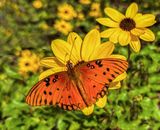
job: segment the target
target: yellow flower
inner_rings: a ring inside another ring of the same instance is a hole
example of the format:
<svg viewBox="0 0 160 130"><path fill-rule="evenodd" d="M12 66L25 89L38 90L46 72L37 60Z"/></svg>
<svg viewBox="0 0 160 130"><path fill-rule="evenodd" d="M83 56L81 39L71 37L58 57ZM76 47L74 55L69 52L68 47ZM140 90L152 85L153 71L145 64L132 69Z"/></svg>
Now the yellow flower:
<svg viewBox="0 0 160 130"><path fill-rule="evenodd" d="M86 5L91 3L91 1L89 0L79 0L80 3Z"/></svg>
<svg viewBox="0 0 160 130"><path fill-rule="evenodd" d="M59 6L58 9L58 16L62 19L67 20L71 20L75 17L76 17L77 14L76 13L74 9L71 5L65 3L65 4Z"/></svg>
<svg viewBox="0 0 160 130"><path fill-rule="evenodd" d="M40 22L39 27L44 30L48 30L49 28L48 24L46 23L41 23Z"/></svg>
<svg viewBox="0 0 160 130"><path fill-rule="evenodd" d="M73 27L72 26L70 23L63 20L59 20L61 21L56 21L54 25L54 28L58 31L66 35L70 32L71 32Z"/></svg>
<svg viewBox="0 0 160 130"><path fill-rule="evenodd" d="M38 9L42 8L43 4L41 0L34 0L32 4L34 8Z"/></svg>
<svg viewBox="0 0 160 130"><path fill-rule="evenodd" d="M41 65L48 68L49 69L45 71L40 74L39 79L39 80L43 79L48 76L58 72L65 71L67 71L67 67L66 66L69 60L73 65L74 66L81 61L85 61L86 62L98 59L109 58L115 58L127 60L126 59L124 56L120 55L111 55L114 49L114 44L110 42L106 42L102 44L100 42L100 32L95 29L93 29L86 35L83 41L79 35L73 32L69 34L68 39L67 37L67 42L63 40L59 39L53 40L51 46L52 50L54 53L55 57L47 57L43 59L40 61ZM111 82L109 86L109 89L115 89L120 88L120 81L124 79L126 76L126 72L120 75ZM105 106L107 98L107 96L102 97L104 98L99 98L97 102L96 103L97 106L102 108ZM82 112L86 115L88 115L92 113L94 108L94 104L92 104L92 105L83 109Z"/></svg>
<svg viewBox="0 0 160 130"><path fill-rule="evenodd" d="M138 52L140 51L141 46L139 38L146 41L151 41L155 40L155 38L154 33L150 30L145 27L147 27L151 26L156 22L155 20L155 16L151 14L146 14L142 15L141 13L138 13L138 6L136 3L132 3L127 9L125 15L125 16L116 10L112 8L108 7L104 9L105 13L111 18L98 18L97 21L101 24L112 28L110 28L102 32L101 33L101 37L105 38L109 38L110 41L115 43L119 42L121 44L119 45L125 46L129 44L133 51Z"/></svg>
<svg viewBox="0 0 160 130"><path fill-rule="evenodd" d="M77 15L77 18L80 20L84 20L85 18L84 14L81 12L80 11Z"/></svg>
<svg viewBox="0 0 160 130"><path fill-rule="evenodd" d="M6 29L4 33L5 33L5 35L9 37L10 36L14 33L13 32L11 29Z"/></svg>
<svg viewBox="0 0 160 130"><path fill-rule="evenodd" d="M25 76L26 76L28 72L30 72L34 73L38 71L39 67L39 57L34 53L32 53L32 52L28 50L25 50L21 52L21 55L18 60L19 69L19 73Z"/></svg>
<svg viewBox="0 0 160 130"><path fill-rule="evenodd" d="M90 16L93 17L100 17L101 16L100 3L92 3L91 7L91 11L89 13Z"/></svg>
<svg viewBox="0 0 160 130"><path fill-rule="evenodd" d="M0 8L4 6L6 4L6 0L1 0L0 3Z"/></svg>

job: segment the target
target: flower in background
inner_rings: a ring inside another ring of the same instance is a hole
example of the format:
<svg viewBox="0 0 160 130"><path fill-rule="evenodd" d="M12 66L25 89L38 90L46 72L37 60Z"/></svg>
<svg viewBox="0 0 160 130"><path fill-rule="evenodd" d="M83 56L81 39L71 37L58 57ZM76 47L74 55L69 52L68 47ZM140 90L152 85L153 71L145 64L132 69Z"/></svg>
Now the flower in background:
<svg viewBox="0 0 160 130"><path fill-rule="evenodd" d="M49 28L48 24L44 22L43 22L39 24L39 27L44 30L48 30Z"/></svg>
<svg viewBox="0 0 160 130"><path fill-rule="evenodd" d="M0 8L4 6L6 2L6 0L1 0L0 3Z"/></svg>
<svg viewBox="0 0 160 130"><path fill-rule="evenodd" d="M100 17L101 16L100 3L92 3L90 12L89 13L90 16L93 17Z"/></svg>
<svg viewBox="0 0 160 130"><path fill-rule="evenodd" d="M125 46L129 44L133 51L138 52L140 51L141 46L139 38L146 41L153 41L155 40L155 36L153 32L150 30L145 27L147 27L151 26L156 22L155 20L155 16L151 14L146 14L142 15L141 13L138 13L138 6L136 3L132 3L127 9L125 15L125 16L121 13L114 9L109 7L105 8L105 13L111 18L98 18L97 21L101 24L112 28L110 28L102 32L101 33L101 37L105 38L109 38L110 41L115 43L119 42L121 44L119 45Z"/></svg>
<svg viewBox="0 0 160 130"><path fill-rule="evenodd" d="M32 4L34 8L38 9L42 8L43 4L41 0L34 0Z"/></svg>
<svg viewBox="0 0 160 130"><path fill-rule="evenodd" d="M67 20L71 20L75 17L76 17L77 14L74 9L71 5L65 3L65 4L59 6L58 9L58 16L62 19Z"/></svg>
<svg viewBox="0 0 160 130"><path fill-rule="evenodd" d="M21 55L18 60L19 72L20 74L26 76L28 72L36 73L39 69L39 57L34 53L29 50L23 50L21 53Z"/></svg>
<svg viewBox="0 0 160 130"><path fill-rule="evenodd" d="M4 34L8 37L12 36L13 32L13 30L9 29L5 29Z"/></svg>
<svg viewBox="0 0 160 130"><path fill-rule="evenodd" d="M66 35L70 32L71 32L73 27L72 26L70 23L71 22L67 22L63 20L59 20L61 21L56 21L54 25L54 28L58 31Z"/></svg>
<svg viewBox="0 0 160 130"><path fill-rule="evenodd" d="M91 0L79 0L79 3L86 5L90 4L91 2Z"/></svg>
<svg viewBox="0 0 160 130"><path fill-rule="evenodd" d="M79 0L80 3L86 5L91 3L91 0Z"/></svg>
<svg viewBox="0 0 160 130"><path fill-rule="evenodd" d="M79 20L84 20L85 17L83 13L82 12L78 12L77 17Z"/></svg>
<svg viewBox="0 0 160 130"><path fill-rule="evenodd" d="M69 34L68 39L67 37L67 42L63 40L59 39L53 40L51 46L52 50L54 53L55 57L47 57L43 59L40 61L41 65L49 69L45 71L40 74L39 79L40 80L41 80L55 73L63 71L67 71L67 69L66 65L69 59L71 61L74 66L81 61L86 61L86 62L98 59L107 58L117 58L125 60L127 59L124 56L120 55L113 55L112 53L114 49L114 44L110 42L106 42L102 44L101 45L100 38L100 32L95 29L93 29L86 35L83 41L79 35L73 32ZM126 72L124 72L124 73L120 75L111 82L109 86L109 89L117 89L121 87L120 82L122 80L126 77ZM103 98L99 98L96 104L98 107L102 108L105 106L107 98L106 94ZM92 104L92 105L83 109L82 110L83 113L87 115L91 114L93 112L94 108L94 104ZM83 43L83 47L82 44L82 42ZM72 45L75 44L74 46ZM72 47L72 52L71 50Z"/></svg>

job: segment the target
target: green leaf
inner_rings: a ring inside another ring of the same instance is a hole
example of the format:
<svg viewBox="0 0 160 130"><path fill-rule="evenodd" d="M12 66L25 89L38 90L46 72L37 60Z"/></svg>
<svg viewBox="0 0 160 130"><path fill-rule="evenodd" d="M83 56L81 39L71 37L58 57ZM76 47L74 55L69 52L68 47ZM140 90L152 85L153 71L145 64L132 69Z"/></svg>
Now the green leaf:
<svg viewBox="0 0 160 130"><path fill-rule="evenodd" d="M3 66L3 67L6 74L10 77L16 79L21 79L23 78L19 75L21 74L19 74L16 72L14 71L16 70L10 69L12 68L6 65Z"/></svg>
<svg viewBox="0 0 160 130"><path fill-rule="evenodd" d="M67 130L67 129L69 125L61 118L60 118L57 123L57 126L58 130Z"/></svg>
<svg viewBox="0 0 160 130"><path fill-rule="evenodd" d="M71 126L70 124L69 130L79 130L80 126L80 124L78 122L72 121Z"/></svg>

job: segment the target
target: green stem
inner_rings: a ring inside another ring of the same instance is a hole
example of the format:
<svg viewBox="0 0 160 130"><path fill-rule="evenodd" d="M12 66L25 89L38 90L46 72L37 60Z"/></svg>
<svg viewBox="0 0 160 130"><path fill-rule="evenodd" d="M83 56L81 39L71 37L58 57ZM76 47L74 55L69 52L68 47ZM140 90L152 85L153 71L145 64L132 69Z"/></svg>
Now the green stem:
<svg viewBox="0 0 160 130"><path fill-rule="evenodd" d="M128 56L127 60L129 63L131 53L129 45L128 46Z"/></svg>

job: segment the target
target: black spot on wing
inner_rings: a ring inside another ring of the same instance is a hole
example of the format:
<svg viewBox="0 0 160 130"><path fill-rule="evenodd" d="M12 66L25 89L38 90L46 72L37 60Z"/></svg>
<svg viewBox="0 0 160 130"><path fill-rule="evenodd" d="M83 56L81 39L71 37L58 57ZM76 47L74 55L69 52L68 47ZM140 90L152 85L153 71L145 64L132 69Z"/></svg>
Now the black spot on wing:
<svg viewBox="0 0 160 130"><path fill-rule="evenodd" d="M44 93L46 96L47 93L44 89Z"/></svg>
<svg viewBox="0 0 160 130"><path fill-rule="evenodd" d="M52 92L49 92L49 95L52 95Z"/></svg>
<svg viewBox="0 0 160 130"><path fill-rule="evenodd" d="M99 66L97 67L102 67L103 66L102 61L103 60L97 60L96 59L95 64Z"/></svg>
<svg viewBox="0 0 160 130"><path fill-rule="evenodd" d="M46 83L46 87L48 87L50 84L50 78L48 77L49 78L45 78L44 81Z"/></svg>

